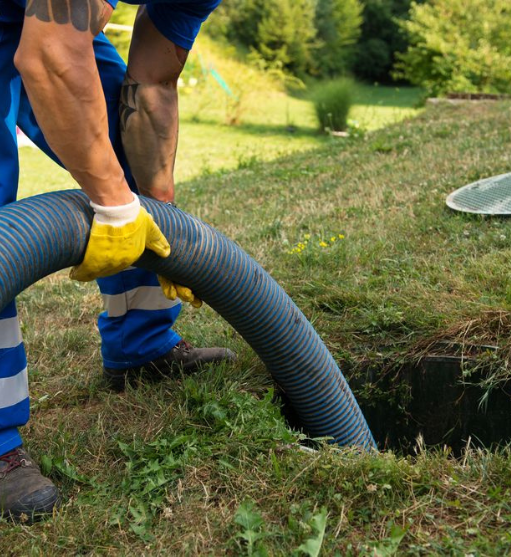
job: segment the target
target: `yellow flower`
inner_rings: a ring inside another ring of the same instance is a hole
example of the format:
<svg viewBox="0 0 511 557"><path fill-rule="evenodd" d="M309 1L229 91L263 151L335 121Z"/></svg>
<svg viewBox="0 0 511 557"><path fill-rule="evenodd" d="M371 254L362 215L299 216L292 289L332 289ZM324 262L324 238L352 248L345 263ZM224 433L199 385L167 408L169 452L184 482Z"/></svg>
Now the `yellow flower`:
<svg viewBox="0 0 511 557"><path fill-rule="evenodd" d="M320 247L324 248L328 246L328 244L326 242L322 241L319 243Z"/></svg>
<svg viewBox="0 0 511 557"><path fill-rule="evenodd" d="M343 239L346 237L342 234L339 234L338 237L339 239Z"/></svg>
<svg viewBox="0 0 511 557"><path fill-rule="evenodd" d="M334 236L332 236L330 239L331 242L334 242L338 239Z"/></svg>
<svg viewBox="0 0 511 557"><path fill-rule="evenodd" d="M309 234L305 234L304 237L305 240L309 240L311 237L311 235Z"/></svg>

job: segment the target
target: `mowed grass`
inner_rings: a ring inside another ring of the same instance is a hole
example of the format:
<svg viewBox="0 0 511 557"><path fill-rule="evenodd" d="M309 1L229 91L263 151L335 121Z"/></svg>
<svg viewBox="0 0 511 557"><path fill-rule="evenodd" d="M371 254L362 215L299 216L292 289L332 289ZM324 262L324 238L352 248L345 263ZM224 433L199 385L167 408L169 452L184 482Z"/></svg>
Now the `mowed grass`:
<svg viewBox="0 0 511 557"><path fill-rule="evenodd" d="M202 32L189 55L180 85L180 113L181 127L179 153L176 164L176 179L182 182L206 173L245 167L256 161L270 161L291 153L309 150L324 145L331 139L318 129L313 107L306 90L299 90L296 95L288 93L288 86L296 81L282 75L258 70L246 63L232 45L216 43ZM423 92L417 88L385 87L359 84L354 95L355 103L349 116L361 130L372 131L420 113L419 105ZM123 57L127 61L130 35L127 31L108 30L107 34ZM132 26L136 11L134 6L120 5L114 13L113 22Z"/></svg>
<svg viewBox="0 0 511 557"><path fill-rule="evenodd" d="M202 33L189 55L180 86L180 129L178 153L176 161L175 176L178 183L219 171L247 168L260 161L272 161L295 152L304 152L327 144L333 139L319 130L312 103L307 97L308 91L300 90L298 95L287 93L286 85L290 79L253 69L240 59L232 45L219 45ZM419 114L421 110L418 106L423 92L417 88L385 87L359 84L355 92L355 103L349 116L361 132L372 131ZM77 186L67 173L47 161L44 154L24 147L21 151L21 174L19 197L25 197L45 191L53 191ZM107 29L107 35L126 61L128 55L130 32ZM137 8L123 3L115 10L112 23L132 26ZM226 84L227 92L214 75Z"/></svg>
<svg viewBox="0 0 511 557"><path fill-rule="evenodd" d="M196 345L227 345L240 355L236 364L209 369L190 377L172 377L158 385L138 387L120 395L109 393L101 383L99 344L95 323L102 302L95 286L70 282L63 271L29 288L18 299L30 365L33 417L23 433L29 449L63 491L63 509L50 521L30 527L0 521L0 551L6 555L316 555L320 545L322 555L503 555L511 552L511 455L506 447L492 451L469 448L459 459L443 448L432 450L419 445L416 457L393 454L363 455L326 446L314 453L297 449L298 434L289 430L271 399L272 383L261 363L236 332L207 306L199 312L186 308L179 322L179 332ZM325 340L335 357L357 369L357 363L414 357L433 340L499 345L492 370L497 380L507 376L511 333L509 270L511 222L505 219L473 218L450 212L445 206L445 195L466 182L509 171L511 105L504 103L433 107L418 117L351 141L330 141L319 148L267 162L253 162L233 171L213 172L180 185L180 207L214 225L260 262L287 290ZM23 151L22 192L36 176L42 189L66 185L64 176L43 165L33 152Z"/></svg>
<svg viewBox="0 0 511 557"><path fill-rule="evenodd" d="M238 125L227 125L226 119L231 110L221 92L216 90L202 106L197 106L199 92L195 93L189 91L182 93L180 104L180 132L175 174L178 183L219 171L250 168L260 162L275 160L295 152L304 152L334 143L339 146L346 141L333 138L318 131L311 102L303 98L295 98L275 88L249 95L245 102L251 106L242 112L242 119ZM419 114L422 109L416 108L422 92L415 88L397 88L359 85L356 90L356 101L350 116L362 132L373 131ZM44 154L35 149L24 148L20 150L21 170L19 197L26 197L44 192L78 187L69 174L47 159ZM218 87L213 83L209 83L208 87Z"/></svg>

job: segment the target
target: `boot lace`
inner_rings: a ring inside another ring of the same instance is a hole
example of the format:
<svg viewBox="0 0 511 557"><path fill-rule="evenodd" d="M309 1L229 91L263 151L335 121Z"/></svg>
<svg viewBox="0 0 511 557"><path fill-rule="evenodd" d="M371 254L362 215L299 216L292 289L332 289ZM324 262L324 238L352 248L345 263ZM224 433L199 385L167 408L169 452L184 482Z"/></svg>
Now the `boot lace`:
<svg viewBox="0 0 511 557"><path fill-rule="evenodd" d="M7 466L3 468L0 472L0 479L4 477L11 471L26 464L25 458L23 458L22 454L18 449L14 449L14 450L4 454L5 455L0 456L0 462L5 462Z"/></svg>
<svg viewBox="0 0 511 557"><path fill-rule="evenodd" d="M190 351L193 347L190 343L183 339L177 343L176 347L181 350L186 351Z"/></svg>

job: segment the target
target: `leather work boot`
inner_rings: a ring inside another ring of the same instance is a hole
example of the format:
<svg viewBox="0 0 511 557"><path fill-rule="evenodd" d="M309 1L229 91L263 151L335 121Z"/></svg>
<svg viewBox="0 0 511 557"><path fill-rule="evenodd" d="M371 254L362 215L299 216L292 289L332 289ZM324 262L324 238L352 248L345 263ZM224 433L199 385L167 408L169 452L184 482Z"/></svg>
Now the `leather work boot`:
<svg viewBox="0 0 511 557"><path fill-rule="evenodd" d="M120 370L104 367L103 376L109 388L118 392L123 391L128 383L132 383L139 379L145 379L151 381L162 379L180 371L191 373L210 363L218 363L224 361L234 361L237 357L232 351L226 348L195 348L182 339L173 349L163 356L142 366Z"/></svg>
<svg viewBox="0 0 511 557"><path fill-rule="evenodd" d="M30 523L52 514L54 508L58 507L59 501L59 494L55 485L47 478L42 475L39 468L24 449L20 447L0 456L0 516L7 516Z"/></svg>

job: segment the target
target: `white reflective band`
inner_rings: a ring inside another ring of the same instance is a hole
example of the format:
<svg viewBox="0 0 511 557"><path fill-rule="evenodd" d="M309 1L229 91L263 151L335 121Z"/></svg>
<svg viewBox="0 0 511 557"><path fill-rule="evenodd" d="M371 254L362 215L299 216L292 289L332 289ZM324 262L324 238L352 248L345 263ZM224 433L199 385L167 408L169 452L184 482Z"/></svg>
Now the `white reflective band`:
<svg viewBox="0 0 511 557"><path fill-rule="evenodd" d="M18 346L22 341L22 337L18 317L9 318L0 320L0 349L12 348Z"/></svg>
<svg viewBox="0 0 511 557"><path fill-rule="evenodd" d="M151 311L171 308L181 303L180 299L172 300L166 299L160 286L146 286L130 290L124 293L113 295L103 295L104 304L109 317L119 317L124 315L130 310L134 309Z"/></svg>
<svg viewBox="0 0 511 557"><path fill-rule="evenodd" d="M27 367L16 375L11 377L0 379L0 409L6 408L14 405L24 400L29 396L28 385Z"/></svg>

